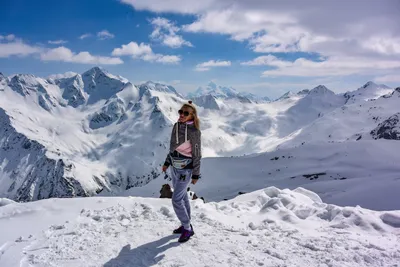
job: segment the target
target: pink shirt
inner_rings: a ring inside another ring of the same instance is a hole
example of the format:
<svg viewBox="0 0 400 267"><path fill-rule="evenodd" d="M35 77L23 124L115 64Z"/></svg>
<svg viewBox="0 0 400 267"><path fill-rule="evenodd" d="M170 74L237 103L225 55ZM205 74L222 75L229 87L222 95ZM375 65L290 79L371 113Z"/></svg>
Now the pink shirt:
<svg viewBox="0 0 400 267"><path fill-rule="evenodd" d="M176 151L183 155L187 157L192 157L192 146L190 142L190 140L187 140L178 147L177 146ZM189 121L185 123L188 124L193 124L193 121Z"/></svg>
<svg viewBox="0 0 400 267"><path fill-rule="evenodd" d="M187 157L192 157L192 146L189 140L185 142L178 147L177 146L176 151L183 155Z"/></svg>

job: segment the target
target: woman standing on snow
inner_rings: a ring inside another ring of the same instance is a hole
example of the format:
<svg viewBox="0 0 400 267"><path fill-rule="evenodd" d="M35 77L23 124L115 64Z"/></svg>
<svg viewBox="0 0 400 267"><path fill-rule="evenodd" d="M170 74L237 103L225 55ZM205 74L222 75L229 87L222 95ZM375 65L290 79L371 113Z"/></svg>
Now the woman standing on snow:
<svg viewBox="0 0 400 267"><path fill-rule="evenodd" d="M166 172L167 168L171 165L172 184L174 189L172 197L172 203L176 214L182 225L172 232L176 234L181 234L178 242L187 242L194 233L191 223L191 212L187 189L191 180L192 184L196 184L200 176L201 146L201 138L200 123L196 108L190 100L187 104L186 102L179 111L179 117L178 122L174 125L171 136L170 145L170 151L162 168L162 172Z"/></svg>

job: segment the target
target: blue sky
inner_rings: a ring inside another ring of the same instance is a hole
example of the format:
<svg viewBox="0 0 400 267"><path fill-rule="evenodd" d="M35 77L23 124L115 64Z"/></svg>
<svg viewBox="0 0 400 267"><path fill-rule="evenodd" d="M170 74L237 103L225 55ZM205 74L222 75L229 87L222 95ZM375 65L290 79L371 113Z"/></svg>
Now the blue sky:
<svg viewBox="0 0 400 267"><path fill-rule="evenodd" d="M178 0L84 0L54 1L2 0L0 12L0 71L6 74L27 73L43 76L71 71L81 73L94 66L100 65L114 74L121 75L136 83L149 80L160 81L174 85L179 91L188 92L212 80L219 84L258 94L262 96L277 97L288 90L299 90L323 84L338 92L355 89L367 81L372 80L394 86L400 84L400 25L394 8L398 8L395 0L380 1L379 5L371 3L360 5L327 1L315 8L315 1L305 0L302 5L271 3L265 1L207 0L200 2L193 0L182 1ZM87 38L79 38L86 34Z"/></svg>

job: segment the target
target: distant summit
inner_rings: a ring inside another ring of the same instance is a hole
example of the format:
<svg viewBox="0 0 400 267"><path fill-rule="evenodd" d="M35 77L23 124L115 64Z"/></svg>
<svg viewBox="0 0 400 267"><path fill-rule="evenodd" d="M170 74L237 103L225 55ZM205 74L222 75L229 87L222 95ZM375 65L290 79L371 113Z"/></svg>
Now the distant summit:
<svg viewBox="0 0 400 267"><path fill-rule="evenodd" d="M210 81L206 86L200 86L195 92L187 94L187 98L194 99L206 96L207 95L211 95L218 99L237 99L242 102L250 102L257 103L268 102L271 100L267 97L261 97L251 93L244 92L240 92L232 87L226 87L218 85L214 82Z"/></svg>

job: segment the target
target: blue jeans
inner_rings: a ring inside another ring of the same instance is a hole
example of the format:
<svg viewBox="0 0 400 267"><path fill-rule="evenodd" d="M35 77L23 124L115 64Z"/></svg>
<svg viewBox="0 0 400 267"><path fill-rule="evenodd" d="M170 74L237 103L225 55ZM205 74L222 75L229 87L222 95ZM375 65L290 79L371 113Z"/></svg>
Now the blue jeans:
<svg viewBox="0 0 400 267"><path fill-rule="evenodd" d="M191 180L192 174L192 169L177 169L171 166L171 174L173 189L172 202L174 210L183 227L188 230L191 230L190 224L191 216L191 212L189 199L187 189Z"/></svg>

